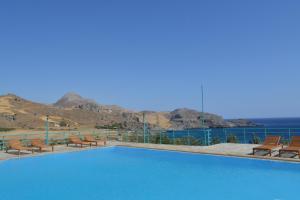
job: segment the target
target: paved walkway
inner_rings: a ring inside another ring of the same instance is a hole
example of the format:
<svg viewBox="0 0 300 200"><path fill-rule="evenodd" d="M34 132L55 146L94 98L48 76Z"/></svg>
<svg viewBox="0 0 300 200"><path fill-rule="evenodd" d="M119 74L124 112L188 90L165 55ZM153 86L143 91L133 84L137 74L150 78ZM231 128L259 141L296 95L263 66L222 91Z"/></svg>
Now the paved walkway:
<svg viewBox="0 0 300 200"><path fill-rule="evenodd" d="M271 156L273 157L267 156L267 152L262 151L258 152L254 157L252 154L254 146L255 147L260 145L250 144L240 144L226 143L218 144L210 146L191 146L169 145L152 144L134 143L120 143L114 142L113 144L117 146L124 146L142 148L146 148L164 150L180 151L187 152L207 154L221 155L226 156L242 157L253 158L266 159L279 160L296 162L300 162L300 160L297 155L296 157L292 154L285 154L281 156L283 157L278 157L278 151L274 151Z"/></svg>
<svg viewBox="0 0 300 200"><path fill-rule="evenodd" d="M54 153L53 151L52 153L50 148L49 151L45 151L41 153L39 152L34 152L33 155L31 151L22 151L21 155L19 156L17 151L11 150L7 153L4 151L0 151L0 160L5 160L14 158L25 157L39 156L44 155L58 153L63 153L81 151L88 150L92 149L101 148L101 146L95 147L85 147L83 148L75 147L71 145L68 147L65 145L56 145L54 148ZM111 146L109 143L108 146Z"/></svg>
<svg viewBox="0 0 300 200"><path fill-rule="evenodd" d="M227 143L214 145L210 146L192 146L170 145L151 144L135 143L112 142L108 142L107 146L123 146L139 148L146 148L163 150L167 150L188 152L197 153L210 154L241 157L258 158L265 159L282 160L287 161L300 162L300 159L297 157L293 157L293 155L286 154L283 158L278 158L278 152L274 151L272 157L264 156L265 152L260 153L255 156L251 155L253 147L259 146L258 145L248 144L231 144ZM47 152L39 153L37 152L33 154L30 152L23 152L20 157L24 157L37 156L49 154L54 153L62 153L80 151L98 148L102 147L91 147L93 148L88 147L84 148L68 147L65 145L57 145L54 152ZM4 151L0 151L0 160L5 160L13 158L18 158L19 156L16 152L12 151L8 153Z"/></svg>
<svg viewBox="0 0 300 200"><path fill-rule="evenodd" d="M158 149L168 150L181 151L191 152L200 153L205 153L226 154L235 154L244 155L251 154L253 147L257 146L258 145L246 144L220 144L209 146L195 146L175 145L153 144L133 143L118 143L116 142L113 144L123 146L147 148Z"/></svg>

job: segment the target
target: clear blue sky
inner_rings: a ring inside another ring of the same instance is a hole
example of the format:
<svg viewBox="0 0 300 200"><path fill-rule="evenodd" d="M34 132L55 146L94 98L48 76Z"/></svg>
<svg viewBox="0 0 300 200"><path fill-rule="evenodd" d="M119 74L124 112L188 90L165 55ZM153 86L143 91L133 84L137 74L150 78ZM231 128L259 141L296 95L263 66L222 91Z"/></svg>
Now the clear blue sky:
<svg viewBox="0 0 300 200"><path fill-rule="evenodd" d="M294 0L253 0L249 1L237 0L209 0L205 1L177 0L126 0L96 1L86 0L78 1L50 0L46 1L2 0L0 4L0 93L4 94L10 92L35 101L49 103L54 102L68 91L74 91L104 104L117 104L127 108L139 110L170 110L180 107L201 109L201 96L200 87L203 82L205 89L205 110L222 115L227 118L246 117L287 117L300 116L300 1Z"/></svg>

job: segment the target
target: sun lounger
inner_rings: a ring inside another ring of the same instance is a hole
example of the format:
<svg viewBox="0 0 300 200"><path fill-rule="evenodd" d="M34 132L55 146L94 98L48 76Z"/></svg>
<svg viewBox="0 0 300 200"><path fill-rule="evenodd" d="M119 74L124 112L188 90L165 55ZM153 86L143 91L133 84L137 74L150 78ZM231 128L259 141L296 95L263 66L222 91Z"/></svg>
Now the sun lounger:
<svg viewBox="0 0 300 200"><path fill-rule="evenodd" d="M54 151L54 146L52 145L53 146L46 145L44 141L40 139L32 139L31 142L32 147L38 148L41 153L43 149L47 149L51 148L52 152Z"/></svg>
<svg viewBox="0 0 300 200"><path fill-rule="evenodd" d="M279 136L267 136L263 144L263 145L253 148L253 154L254 156L256 152L261 151L267 151L270 156L272 155L272 151L281 146L280 143L281 137Z"/></svg>
<svg viewBox="0 0 300 200"><path fill-rule="evenodd" d="M82 148L84 145L92 147L90 146L92 146L91 142L86 142L81 140L79 137L75 136L70 136L69 138L69 142L67 144L68 147L70 144L74 144L76 146L78 145Z"/></svg>
<svg viewBox="0 0 300 200"><path fill-rule="evenodd" d="M284 153L294 153L299 156L300 159L300 136L293 136L291 142L288 147L280 149L279 152L279 156L280 156Z"/></svg>
<svg viewBox="0 0 300 200"><path fill-rule="evenodd" d="M98 145L101 141L101 145L105 146L106 145L106 141L104 140L97 140L91 135L88 134L84 136L84 142L90 142L91 144L95 144L95 146L99 146Z"/></svg>
<svg viewBox="0 0 300 200"><path fill-rule="evenodd" d="M21 153L21 151L31 151L32 153L34 152L32 148L23 146L23 145L20 140L9 140L8 143L6 150L7 153L9 149L10 150L16 150L18 151L18 155L22 154Z"/></svg>

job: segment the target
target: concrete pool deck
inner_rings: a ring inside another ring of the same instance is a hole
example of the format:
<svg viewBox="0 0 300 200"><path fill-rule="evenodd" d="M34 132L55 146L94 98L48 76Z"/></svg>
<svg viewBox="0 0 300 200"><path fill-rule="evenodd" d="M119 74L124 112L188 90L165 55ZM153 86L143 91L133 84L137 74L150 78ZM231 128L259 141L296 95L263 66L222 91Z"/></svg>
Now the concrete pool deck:
<svg viewBox="0 0 300 200"><path fill-rule="evenodd" d="M207 154L227 156L255 158L273 160L277 160L293 162L300 162L300 160L297 155L297 157L293 157L293 154L284 154L283 157L278 157L278 151L273 152L272 157L268 156L264 156L266 152L261 152L255 156L251 155L253 148L260 145L246 144L238 144L226 143L218 144L210 146L193 146L173 145L155 144L133 143L117 142L109 141L105 147L116 146L121 146L139 148L144 148L162 150L176 151L196 153L203 154ZM31 152L26 153L22 153L21 156L17 155L13 150L11 153L7 153L4 151L0 151L0 160L5 160L22 157L28 157L44 155L56 153L63 153L80 151L93 149L100 148L104 148L102 146L89 148L91 147L82 148L72 147L68 147L65 145L56 145L54 151L55 152L45 152L41 153L37 152L33 154L29 153Z"/></svg>

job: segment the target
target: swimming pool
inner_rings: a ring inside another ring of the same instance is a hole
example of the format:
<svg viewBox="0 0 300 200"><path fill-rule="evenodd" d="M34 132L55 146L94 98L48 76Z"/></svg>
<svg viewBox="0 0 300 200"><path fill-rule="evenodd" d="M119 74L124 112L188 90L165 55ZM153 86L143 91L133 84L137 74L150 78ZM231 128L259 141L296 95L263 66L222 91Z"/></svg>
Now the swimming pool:
<svg viewBox="0 0 300 200"><path fill-rule="evenodd" d="M0 200L63 200L67 199L74 200L157 200L167 199L178 200L294 200L299 199L300 175L300 164L239 158L204 155L186 153L154 150L119 147L111 147L72 153L58 154L5 161L0 163Z"/></svg>

